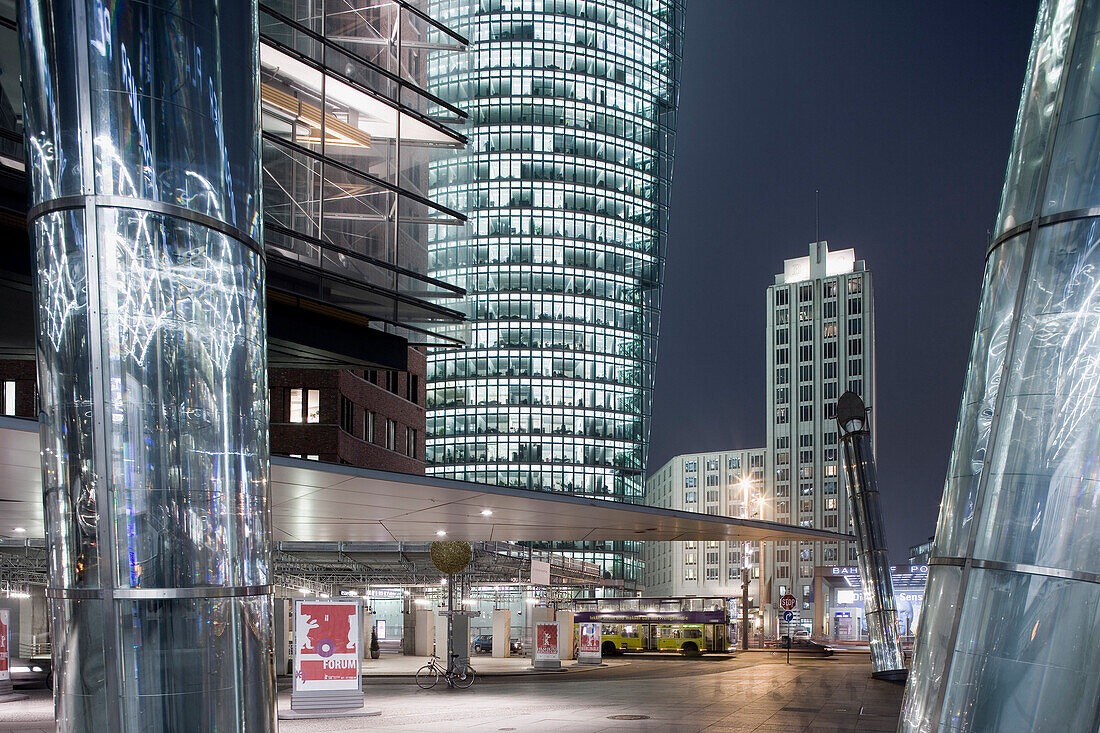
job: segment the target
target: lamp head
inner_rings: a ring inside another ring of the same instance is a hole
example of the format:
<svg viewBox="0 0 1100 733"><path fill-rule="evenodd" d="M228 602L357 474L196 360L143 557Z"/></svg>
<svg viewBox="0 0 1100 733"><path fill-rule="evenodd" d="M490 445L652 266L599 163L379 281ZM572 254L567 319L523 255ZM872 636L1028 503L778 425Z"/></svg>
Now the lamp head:
<svg viewBox="0 0 1100 733"><path fill-rule="evenodd" d="M836 408L836 419L842 436L865 431L867 426L867 411L863 401L858 395L851 391L847 391L839 397Z"/></svg>

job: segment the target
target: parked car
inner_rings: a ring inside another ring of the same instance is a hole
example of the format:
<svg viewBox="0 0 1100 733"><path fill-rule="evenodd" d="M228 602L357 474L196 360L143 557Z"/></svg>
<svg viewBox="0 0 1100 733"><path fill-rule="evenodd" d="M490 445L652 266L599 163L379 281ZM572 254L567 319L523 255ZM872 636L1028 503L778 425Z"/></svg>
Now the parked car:
<svg viewBox="0 0 1100 733"><path fill-rule="evenodd" d="M473 650L477 653L492 653L492 635L478 635L473 642ZM510 649L511 653L521 653L523 649L523 645L521 641L513 639L510 643Z"/></svg>
<svg viewBox="0 0 1100 733"><path fill-rule="evenodd" d="M31 657L18 657L14 656L10 658L10 670L12 684L18 686L40 686L53 689L52 658L48 655L36 655Z"/></svg>

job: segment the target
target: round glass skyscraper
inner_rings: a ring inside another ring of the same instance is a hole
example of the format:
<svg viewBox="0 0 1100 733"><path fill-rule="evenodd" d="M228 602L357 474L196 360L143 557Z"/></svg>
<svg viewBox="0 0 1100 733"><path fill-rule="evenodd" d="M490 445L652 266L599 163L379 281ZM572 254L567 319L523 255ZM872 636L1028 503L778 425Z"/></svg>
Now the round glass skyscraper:
<svg viewBox="0 0 1100 733"><path fill-rule="evenodd" d="M427 469L430 474L501 485L633 501L643 494L672 158L682 32L682 2L670 0L432 0L432 15L472 40L469 53L440 55L429 66L430 90L469 113L467 150L432 163L429 182L432 198L469 216L468 228L435 227L429 249L431 275L467 289L465 348L432 352L428 367Z"/></svg>

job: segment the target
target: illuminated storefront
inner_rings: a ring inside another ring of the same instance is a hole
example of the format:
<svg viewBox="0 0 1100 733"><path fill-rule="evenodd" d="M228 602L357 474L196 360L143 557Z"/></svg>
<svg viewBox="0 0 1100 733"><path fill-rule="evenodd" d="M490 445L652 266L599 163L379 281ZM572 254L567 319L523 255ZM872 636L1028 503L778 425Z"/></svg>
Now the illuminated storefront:
<svg viewBox="0 0 1100 733"><path fill-rule="evenodd" d="M822 635L828 639L840 641L867 640L867 628L864 616L864 595L857 567L818 567L815 574L824 598L824 611L820 627L811 630L814 635ZM919 622L928 570L926 565L891 566L891 575L898 614L898 633L909 637L915 633Z"/></svg>

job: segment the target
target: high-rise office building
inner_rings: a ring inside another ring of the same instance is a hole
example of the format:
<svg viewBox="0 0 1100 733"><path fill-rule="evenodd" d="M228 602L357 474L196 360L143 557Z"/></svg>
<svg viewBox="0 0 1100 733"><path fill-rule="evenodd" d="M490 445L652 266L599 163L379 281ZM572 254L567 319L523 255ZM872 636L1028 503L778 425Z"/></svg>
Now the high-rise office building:
<svg viewBox="0 0 1100 733"><path fill-rule="evenodd" d="M836 399L847 389L857 393L872 410L875 402L874 322L872 278L863 261L857 260L854 250L829 251L826 241L810 244L808 256L785 260L783 270L767 290L766 359L767 407L766 438L772 466L769 481L770 517L776 521L848 533L850 514L843 484L835 410ZM765 567L769 569L770 592L765 590L765 604L788 592L797 598L798 622L818 634L824 633L832 621L823 618L824 599L814 599L814 566L852 565L855 561L855 543L781 542L768 545ZM765 624L776 621L766 615Z"/></svg>
<svg viewBox="0 0 1100 733"><path fill-rule="evenodd" d="M613 500L640 501L643 495L672 161L683 11L681 0L431 0L431 13L471 41L469 54L444 54L429 63L430 90L470 114L466 152L431 164L431 196L469 216L468 228L434 227L430 237L430 275L466 289L467 343L461 350L435 350L428 357L427 473L536 490L568 492ZM608 544L575 548L616 576L637 579L637 561Z"/></svg>
<svg viewBox="0 0 1100 733"><path fill-rule="evenodd" d="M646 505L733 517L769 519L764 498L767 450L762 448L679 455L674 457L650 476L646 484ZM718 596L740 599L742 595L742 567L750 569L750 608L759 608L761 574L761 544L718 541L685 542L645 542L643 548L646 594L650 596Z"/></svg>

